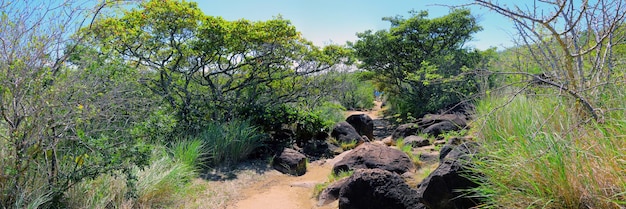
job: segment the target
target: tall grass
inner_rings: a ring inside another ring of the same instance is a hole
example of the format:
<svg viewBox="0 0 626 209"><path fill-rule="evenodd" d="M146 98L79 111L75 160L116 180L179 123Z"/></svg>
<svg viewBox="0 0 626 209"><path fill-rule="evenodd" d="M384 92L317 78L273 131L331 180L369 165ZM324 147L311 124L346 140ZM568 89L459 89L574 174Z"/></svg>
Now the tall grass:
<svg viewBox="0 0 626 209"><path fill-rule="evenodd" d="M243 121L236 120L223 124L219 123L210 123L206 129L196 138L203 141L206 146L207 158L210 164L215 165L225 163L235 163L247 158L250 153L256 148L261 145L260 141L264 136L258 128L254 126L248 121Z"/></svg>
<svg viewBox="0 0 626 209"><path fill-rule="evenodd" d="M142 169L137 168L133 171L136 178L136 198L126 198L129 191L127 184L127 179L120 173L113 175L102 175L92 180L81 182L68 191L65 196L68 208L92 208L96 209L103 208L173 208L180 207L185 201L185 196L189 195L186 191L190 183L191 179L197 176L197 166L202 156L202 141L182 141L175 144L169 150L164 147L156 147L153 152L150 165Z"/></svg>
<svg viewBox="0 0 626 209"><path fill-rule="evenodd" d="M475 161L475 170L482 175L475 180L481 185L475 192L485 200L484 208L626 208L626 120L622 118L607 118L604 124L582 124L580 118L576 118L572 107L557 97L549 98L529 98L522 96L515 97L487 98L478 103L476 109L479 120L475 121L478 135L477 139L482 145L481 154Z"/></svg>

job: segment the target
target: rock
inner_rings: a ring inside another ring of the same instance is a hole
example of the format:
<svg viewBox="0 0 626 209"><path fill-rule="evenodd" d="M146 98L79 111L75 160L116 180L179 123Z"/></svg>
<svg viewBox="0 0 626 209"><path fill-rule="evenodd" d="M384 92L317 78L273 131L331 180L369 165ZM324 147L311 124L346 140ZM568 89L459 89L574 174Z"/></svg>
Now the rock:
<svg viewBox="0 0 626 209"><path fill-rule="evenodd" d="M456 147L456 145L446 144L440 149L439 154L439 161L442 162L443 162L444 158Z"/></svg>
<svg viewBox="0 0 626 209"><path fill-rule="evenodd" d="M289 148L284 148L281 153L274 157L274 159L272 163L272 167L282 173L287 174L298 176L304 175L306 172L306 156L301 153Z"/></svg>
<svg viewBox="0 0 626 209"><path fill-rule="evenodd" d="M466 166L470 166L469 164L471 157L478 149L478 144L474 142L469 142L458 146L451 151L440 165L427 177L418 185L417 192L420 198L420 202L429 208L458 209L465 208L471 208L480 204L479 200L471 197L465 193L467 191L478 186L477 184L466 178L466 176L474 176Z"/></svg>
<svg viewBox="0 0 626 209"><path fill-rule="evenodd" d="M429 126L422 131L424 133L435 137L439 136L439 135L447 132L461 130L462 128L463 127L457 125L454 123L450 121L442 121Z"/></svg>
<svg viewBox="0 0 626 209"><path fill-rule="evenodd" d="M391 135L391 131L393 131L393 127L392 129L391 124L387 119L375 119L373 120L374 130L373 132L375 139L382 139L386 137Z"/></svg>
<svg viewBox="0 0 626 209"><path fill-rule="evenodd" d="M421 124L423 124L426 126L430 126L431 124L435 124L440 122L447 121L451 122L455 125L460 127L463 128L467 125L467 120L465 115L461 114L425 114L421 119Z"/></svg>
<svg viewBox="0 0 626 209"><path fill-rule="evenodd" d="M400 138L403 138L408 136L417 134L420 130L418 124L414 123L406 123L408 124L403 124L399 126L393 131L392 136L392 140L394 140L394 141Z"/></svg>
<svg viewBox="0 0 626 209"><path fill-rule="evenodd" d="M424 137L412 135L403 139L403 143L406 144L408 144L415 148L422 147L430 145L430 141Z"/></svg>
<svg viewBox="0 0 626 209"><path fill-rule="evenodd" d="M334 156L335 156L335 150L337 147L333 145L326 141L319 141L315 140L303 145L302 152L311 158L311 160L315 160L321 158L330 158Z"/></svg>
<svg viewBox="0 0 626 209"><path fill-rule="evenodd" d="M400 174L416 169L415 166L407 154L399 150L391 148L387 146L373 143L364 143L354 149L341 160L336 163L333 167L333 172L337 174L343 171L348 171L352 170L370 168L368 169L378 168Z"/></svg>
<svg viewBox="0 0 626 209"><path fill-rule="evenodd" d="M385 145L390 146L394 146L396 142L393 140L391 136L387 137L380 141L383 142Z"/></svg>
<svg viewBox="0 0 626 209"><path fill-rule="evenodd" d="M353 114L355 115L350 115L346 120L349 124L353 126L359 135L363 135L367 136L370 140L374 140L374 133L373 135L374 127L374 123L372 119L372 118L365 114Z"/></svg>
<svg viewBox="0 0 626 209"><path fill-rule="evenodd" d="M317 205L318 207L326 205L335 201L339 199L339 195L341 188L343 188L346 183L348 179L349 178L343 178L328 185L320 194L318 198L318 202Z"/></svg>
<svg viewBox="0 0 626 209"><path fill-rule="evenodd" d="M468 137L453 137L447 140L449 141L440 149L439 158L440 162L456 147L461 144L472 140Z"/></svg>
<svg viewBox="0 0 626 209"><path fill-rule="evenodd" d="M348 123L346 122L340 122L336 124L335 125L330 135L338 141L341 142L349 143L350 142L357 141L357 143L362 143L363 141L362 136L357 132L355 128Z"/></svg>
<svg viewBox="0 0 626 209"><path fill-rule="evenodd" d="M416 191L410 188L398 174L380 169L360 169L355 171L353 175L347 179L347 181L341 189L339 193L339 209L409 209L418 208L420 204Z"/></svg>

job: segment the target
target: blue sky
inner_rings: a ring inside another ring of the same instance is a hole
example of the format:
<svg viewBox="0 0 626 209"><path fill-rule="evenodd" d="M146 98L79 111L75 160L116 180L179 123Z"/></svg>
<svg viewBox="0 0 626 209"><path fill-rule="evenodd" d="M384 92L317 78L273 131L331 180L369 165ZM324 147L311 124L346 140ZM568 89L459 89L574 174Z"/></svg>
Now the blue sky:
<svg viewBox="0 0 626 209"><path fill-rule="evenodd" d="M289 20L305 38L320 46L330 43L343 44L347 41L353 41L357 39L355 33L371 30L389 29L389 23L380 19L383 17L401 15L408 17L408 10L428 10L431 18L446 15L449 11L448 7L433 5L443 3L451 4L455 3L459 4L469 2L465 0L450 1L438 0L395 0L391 1L373 0L240 0L234 1L218 0L198 1L198 5L206 15L221 16L228 20L246 19L251 20L268 20L280 14L284 18ZM483 50L493 46L502 49L507 46L511 46L511 36L514 32L511 21L491 11L476 7L471 7L472 13L478 17L479 23L484 29L474 36L474 40L466 45Z"/></svg>

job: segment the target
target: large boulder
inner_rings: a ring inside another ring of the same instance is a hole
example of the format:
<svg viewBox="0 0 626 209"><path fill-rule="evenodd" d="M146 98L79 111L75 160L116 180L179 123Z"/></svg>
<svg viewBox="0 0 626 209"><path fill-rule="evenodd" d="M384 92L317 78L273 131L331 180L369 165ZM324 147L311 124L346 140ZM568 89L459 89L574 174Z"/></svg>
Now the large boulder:
<svg viewBox="0 0 626 209"><path fill-rule="evenodd" d="M392 136L392 140L396 140L400 138L405 138L405 137L417 134L420 130L420 128L418 124L414 123L406 123L408 124L403 124L399 126L393 131Z"/></svg>
<svg viewBox="0 0 626 209"><path fill-rule="evenodd" d="M353 126L346 122L340 122L336 124L335 125L330 135L338 141L341 142L349 143L355 141L359 143L359 144L363 142L364 141L360 134L359 134Z"/></svg>
<svg viewBox="0 0 626 209"><path fill-rule="evenodd" d="M349 153L334 165L333 172L337 174L343 171L347 171L359 169L369 169L378 168L400 174L416 169L415 166L408 155L400 150L394 149L382 144L372 143L365 143L358 146Z"/></svg>
<svg viewBox="0 0 626 209"><path fill-rule="evenodd" d="M421 207L419 201L416 191L410 188L404 181L401 176L396 173L380 169L361 169L355 171L353 175L347 179L339 193L339 209L412 209Z"/></svg>
<svg viewBox="0 0 626 209"><path fill-rule="evenodd" d="M300 176L305 174L307 169L306 166L306 156L303 154L295 150L289 148L285 148L278 154L274 158L272 162L272 167L282 173L296 176Z"/></svg>
<svg viewBox="0 0 626 209"><path fill-rule="evenodd" d="M449 153L435 170L418 185L417 192L421 202L429 208L450 209L458 209L471 208L480 204L479 200L474 198L470 195L467 195L468 190L478 187L478 185L466 177L476 175L466 166L470 166L472 155L478 151L478 144L474 142L469 142L457 146Z"/></svg>
<svg viewBox="0 0 626 209"><path fill-rule="evenodd" d="M353 126L358 133L362 136L363 135L367 136L370 140L374 140L374 133L373 135L374 127L374 123L371 117L365 114L353 114L355 115L350 115L346 120L346 122Z"/></svg>

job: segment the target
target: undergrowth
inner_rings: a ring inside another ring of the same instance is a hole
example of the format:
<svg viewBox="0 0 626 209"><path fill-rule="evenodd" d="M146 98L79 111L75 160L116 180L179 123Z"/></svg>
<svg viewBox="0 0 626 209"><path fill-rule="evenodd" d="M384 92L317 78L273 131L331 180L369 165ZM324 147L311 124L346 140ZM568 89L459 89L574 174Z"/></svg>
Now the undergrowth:
<svg viewBox="0 0 626 209"><path fill-rule="evenodd" d="M626 118L619 114L606 118L603 124L585 124L574 114L570 102L558 97L531 98L519 95L515 97L487 98L478 103L476 109L478 117L477 124L478 142L482 145L481 153L475 161L475 171L481 174L482 178L474 177L480 185L475 192L485 203L483 208L626 208Z"/></svg>
<svg viewBox="0 0 626 209"><path fill-rule="evenodd" d="M101 175L91 180L80 182L68 191L65 195L68 208L168 208L179 207L184 204L185 199L195 195L188 193L191 180L197 176L198 168L197 162L200 162L202 155L203 143L197 141L185 141L177 143L170 149L160 146L154 147L152 155L151 164L144 168L134 168L133 173L134 179L129 179L124 175L119 172L111 174ZM129 181L134 182L135 188L133 192L128 186Z"/></svg>

